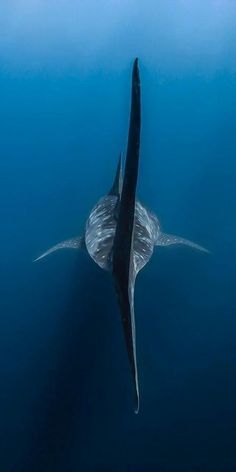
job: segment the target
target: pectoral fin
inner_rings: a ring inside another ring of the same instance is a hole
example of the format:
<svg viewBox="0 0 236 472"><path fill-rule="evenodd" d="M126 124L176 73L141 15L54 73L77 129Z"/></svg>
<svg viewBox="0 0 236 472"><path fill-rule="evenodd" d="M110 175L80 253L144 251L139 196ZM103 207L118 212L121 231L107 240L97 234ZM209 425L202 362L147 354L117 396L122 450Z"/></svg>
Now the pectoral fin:
<svg viewBox="0 0 236 472"><path fill-rule="evenodd" d="M63 241L57 244L49 249L38 257L32 262L35 262L58 250L63 249L68 249L66 248L73 249L79 249L83 247L84 242L84 238L81 236Z"/></svg>
<svg viewBox="0 0 236 472"><path fill-rule="evenodd" d="M179 245L183 245L191 247L191 248L199 250L206 253L209 253L210 251L195 243L181 237L161 232L158 236L157 240L156 241L156 245L159 246Z"/></svg>

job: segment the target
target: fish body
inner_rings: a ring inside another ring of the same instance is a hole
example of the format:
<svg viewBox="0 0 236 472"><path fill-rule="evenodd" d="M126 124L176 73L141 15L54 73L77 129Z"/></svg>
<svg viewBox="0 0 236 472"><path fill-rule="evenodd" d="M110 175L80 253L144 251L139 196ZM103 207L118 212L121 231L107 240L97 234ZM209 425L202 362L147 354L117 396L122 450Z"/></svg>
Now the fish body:
<svg viewBox="0 0 236 472"><path fill-rule="evenodd" d="M55 251L62 249L85 249L94 262L102 269L109 271L113 278L118 300L126 345L133 380L135 396L135 413L139 411L139 388L136 352L136 342L134 304L135 281L138 273L148 262L152 256L155 246L185 245L204 252L209 252L201 246L186 239L163 232L157 216L145 207L136 197L136 190L138 177L141 122L141 91L138 62L136 58L133 65L131 96L131 102L130 119L127 150L124 171L124 176L122 170L122 160L120 155L112 187L108 193L97 202L88 216L83 234L58 243L39 256L36 260L41 259Z"/></svg>

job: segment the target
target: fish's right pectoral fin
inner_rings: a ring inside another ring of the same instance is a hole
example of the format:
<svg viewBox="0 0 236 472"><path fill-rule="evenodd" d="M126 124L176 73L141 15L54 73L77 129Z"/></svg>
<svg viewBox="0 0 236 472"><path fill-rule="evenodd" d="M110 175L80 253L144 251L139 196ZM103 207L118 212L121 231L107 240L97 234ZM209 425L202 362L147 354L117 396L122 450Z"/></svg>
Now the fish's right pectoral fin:
<svg viewBox="0 0 236 472"><path fill-rule="evenodd" d="M188 246L194 249L199 250L206 253L210 253L210 251L199 245L184 238L177 236L165 233L160 233L157 239L156 244L158 246L162 246L179 245L183 245Z"/></svg>
<svg viewBox="0 0 236 472"><path fill-rule="evenodd" d="M41 259L58 250L63 249L79 249L83 247L84 243L84 237L82 236L78 236L80 237L75 237L61 242L48 249L48 250L40 255L40 256L33 260L33 262L35 262Z"/></svg>

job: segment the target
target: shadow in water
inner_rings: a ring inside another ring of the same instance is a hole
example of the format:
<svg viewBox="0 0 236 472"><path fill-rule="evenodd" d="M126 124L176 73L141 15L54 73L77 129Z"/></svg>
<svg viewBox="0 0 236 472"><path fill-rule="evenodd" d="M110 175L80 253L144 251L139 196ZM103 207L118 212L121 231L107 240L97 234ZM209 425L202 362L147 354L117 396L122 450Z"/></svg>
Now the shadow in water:
<svg viewBox="0 0 236 472"><path fill-rule="evenodd" d="M68 453L68 448L74 440L74 434L76 426L76 436L83 437L83 431L86 427L85 421L91 421L90 415L99 403L96 393L96 377L100 375L97 368L103 361L105 350L109 349L110 331L114 331L110 314L111 308L107 300L112 292L111 283L109 288L109 276L87 260L81 262L81 258L71 278L71 292L69 301L61 319L61 326L51 352L54 361L48 360L53 367L42 387L42 391L36 418L33 417L31 450L26 461L21 470L48 471L57 470L55 471L65 470L63 463ZM82 453L83 446L81 442L78 446Z"/></svg>

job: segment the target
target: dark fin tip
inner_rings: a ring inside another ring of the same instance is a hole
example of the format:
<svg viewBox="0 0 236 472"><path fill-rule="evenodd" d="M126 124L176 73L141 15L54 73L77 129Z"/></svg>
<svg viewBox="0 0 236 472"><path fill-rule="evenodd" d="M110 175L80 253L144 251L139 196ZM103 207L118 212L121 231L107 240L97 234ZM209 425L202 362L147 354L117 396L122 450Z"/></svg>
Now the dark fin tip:
<svg viewBox="0 0 236 472"><path fill-rule="evenodd" d="M133 72L136 74L138 74L139 70L139 66L138 59L137 57L134 61L133 66Z"/></svg>
<svg viewBox="0 0 236 472"><path fill-rule="evenodd" d="M133 66L132 79L133 85L135 89L136 93L137 93L140 88L140 81L139 70L138 59L137 57L134 61Z"/></svg>
<svg viewBox="0 0 236 472"><path fill-rule="evenodd" d="M117 166L115 177L111 188L108 194L108 195L112 195L119 196L120 198L122 183L122 154L120 151L119 160Z"/></svg>

